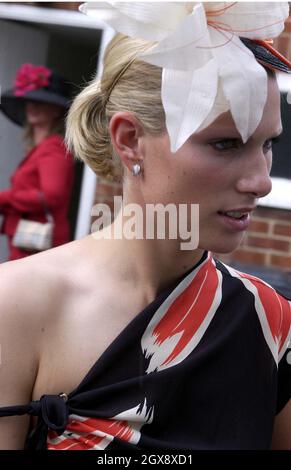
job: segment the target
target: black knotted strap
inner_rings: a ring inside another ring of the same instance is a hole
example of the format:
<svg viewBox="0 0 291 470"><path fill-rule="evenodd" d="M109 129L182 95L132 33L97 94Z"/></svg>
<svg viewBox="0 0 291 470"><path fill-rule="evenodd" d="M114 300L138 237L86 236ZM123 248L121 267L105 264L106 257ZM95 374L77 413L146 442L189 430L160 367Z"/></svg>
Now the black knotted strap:
<svg viewBox="0 0 291 470"><path fill-rule="evenodd" d="M27 414L37 416L46 424L47 428L55 431L59 435L63 433L66 428L68 421L68 415L67 396L63 393L59 395L44 395L37 401L31 401L28 405L10 406L0 408L0 417L9 416L22 415Z"/></svg>

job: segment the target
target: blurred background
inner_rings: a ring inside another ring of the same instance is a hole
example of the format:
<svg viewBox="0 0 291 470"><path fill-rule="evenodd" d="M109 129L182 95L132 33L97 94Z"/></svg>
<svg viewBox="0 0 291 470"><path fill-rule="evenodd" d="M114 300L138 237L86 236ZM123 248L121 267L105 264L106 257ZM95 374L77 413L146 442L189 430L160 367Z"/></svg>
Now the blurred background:
<svg viewBox="0 0 291 470"><path fill-rule="evenodd" d="M0 2L0 83L2 91L12 87L16 72L21 64L26 63L41 64L55 70L68 79L73 86L74 94L77 94L80 90L97 72L103 33L103 26L81 14L78 10L80 2ZM9 187L11 175L23 157L22 128L14 124L0 112L0 190ZM88 210L82 209L82 188L85 182L83 164L76 162L76 174L69 215L71 230L71 240L88 232L90 223L90 210L96 183L94 175L88 172L90 181L87 185L87 197L83 204ZM0 263L7 259L7 241L5 236L0 236Z"/></svg>
<svg viewBox="0 0 291 470"><path fill-rule="evenodd" d="M58 71L69 79L73 85L76 93L96 74L100 74L102 52L114 33L102 21L102 11L100 7L100 20L86 17L77 10L81 2L0 2L0 83L2 91L10 87L19 66L26 62L45 65ZM242 244L236 251L226 256L217 255L221 260L261 277L284 293L291 295L291 106L287 101L287 95L291 88L291 77L280 73L278 79L281 92L282 116L284 130L281 140L274 148L274 159L272 171L273 189L269 196L262 199L260 205L253 215L251 224ZM91 209L94 202L104 202L110 205L113 203L113 195L121 195L121 188L119 184L97 179L89 168L78 162L76 176L70 211L71 239L77 239L89 233L91 225ZM23 152L21 129L0 115L0 190L8 187L11 174L21 160ZM274 41L274 46L291 61L291 21L288 19L284 33ZM0 263L7 258L7 249L5 237L0 235Z"/></svg>

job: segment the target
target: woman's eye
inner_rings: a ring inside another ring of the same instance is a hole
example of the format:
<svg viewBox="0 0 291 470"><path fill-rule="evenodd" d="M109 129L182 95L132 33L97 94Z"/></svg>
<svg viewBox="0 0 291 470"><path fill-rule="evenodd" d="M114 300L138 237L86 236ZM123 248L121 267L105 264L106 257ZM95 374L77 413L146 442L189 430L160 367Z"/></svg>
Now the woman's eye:
<svg viewBox="0 0 291 470"><path fill-rule="evenodd" d="M236 139L222 139L222 140L214 142L210 144L214 149L221 152L230 150L237 149L243 144L240 140ZM274 144L275 144L280 140L279 137L274 137L276 138L269 139L265 142L263 146L264 150L266 153L272 150Z"/></svg>
<svg viewBox="0 0 291 470"><path fill-rule="evenodd" d="M265 151L267 152L272 150L273 146L274 145L279 142L280 138L279 137L275 137L275 138L270 139L265 142L264 147Z"/></svg>
<svg viewBox="0 0 291 470"><path fill-rule="evenodd" d="M241 143L236 139L224 139L219 141L213 142L211 144L214 149L220 151L224 151L229 150L234 148L238 148Z"/></svg>
<svg viewBox="0 0 291 470"><path fill-rule="evenodd" d="M266 141L264 145L264 150L267 152L271 150L272 150L273 145L273 141L274 140L270 139Z"/></svg>

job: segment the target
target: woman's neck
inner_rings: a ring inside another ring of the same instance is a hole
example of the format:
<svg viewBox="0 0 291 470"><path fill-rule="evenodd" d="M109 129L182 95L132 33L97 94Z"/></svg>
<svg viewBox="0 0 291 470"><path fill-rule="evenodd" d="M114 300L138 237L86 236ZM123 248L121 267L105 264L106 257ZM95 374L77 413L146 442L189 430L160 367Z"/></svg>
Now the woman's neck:
<svg viewBox="0 0 291 470"><path fill-rule="evenodd" d="M121 236L116 237L116 233L120 235L120 222L125 222L120 211L113 224L98 232L96 232L91 236L98 241L100 249L96 250L101 257L105 257L111 266L113 276L123 282L131 284L134 289L141 289L150 302L161 292L169 287L179 278L194 266L202 257L204 250L198 248L194 250L181 250L179 240L167 239L148 239L144 237L140 239L128 239L124 234L124 229Z"/></svg>
<svg viewBox="0 0 291 470"><path fill-rule="evenodd" d="M34 126L33 129L33 141L35 145L36 146L40 144L49 134L50 132L50 128L47 126Z"/></svg>

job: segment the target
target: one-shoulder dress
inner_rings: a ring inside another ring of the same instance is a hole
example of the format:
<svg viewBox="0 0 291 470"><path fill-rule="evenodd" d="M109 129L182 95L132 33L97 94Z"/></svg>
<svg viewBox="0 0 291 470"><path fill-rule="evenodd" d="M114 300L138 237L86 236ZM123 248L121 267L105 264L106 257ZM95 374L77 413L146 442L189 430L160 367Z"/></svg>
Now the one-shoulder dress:
<svg viewBox="0 0 291 470"><path fill-rule="evenodd" d="M60 390L58 395L43 395L39 401L33 401L25 405L1 407L0 416L29 414L38 416L37 425L27 438L26 447L30 449L68 450L159 449L191 450L244 449L270 449L275 416L291 398L291 302L262 280L238 271L215 259L207 250L200 261L173 286L162 293L130 322L98 359L76 389L67 396Z"/></svg>

